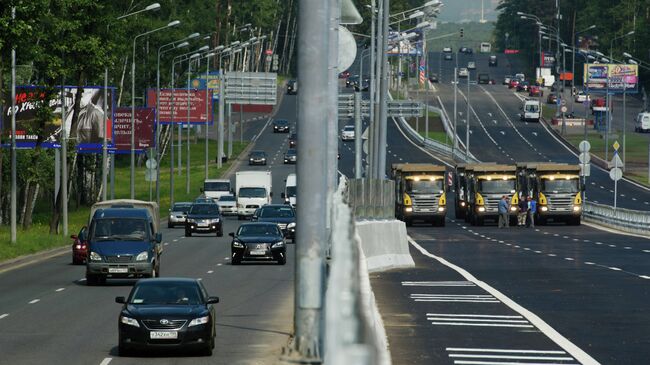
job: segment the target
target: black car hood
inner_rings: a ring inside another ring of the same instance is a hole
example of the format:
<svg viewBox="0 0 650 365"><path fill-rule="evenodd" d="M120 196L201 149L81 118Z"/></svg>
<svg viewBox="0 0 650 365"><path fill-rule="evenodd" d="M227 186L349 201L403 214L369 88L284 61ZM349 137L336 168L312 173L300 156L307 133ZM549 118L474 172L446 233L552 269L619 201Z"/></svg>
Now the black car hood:
<svg viewBox="0 0 650 365"><path fill-rule="evenodd" d="M138 305L128 304L125 310L135 317L142 318L193 318L198 317L207 312L206 305Z"/></svg>
<svg viewBox="0 0 650 365"><path fill-rule="evenodd" d="M243 243L274 243L282 240L283 238L280 236L272 236L265 235L261 236L239 236L235 239Z"/></svg>
<svg viewBox="0 0 650 365"><path fill-rule="evenodd" d="M221 218L220 215L212 214L199 214L195 215L187 215L187 218L190 219L214 219Z"/></svg>
<svg viewBox="0 0 650 365"><path fill-rule="evenodd" d="M286 224L290 223L295 222L295 217L258 217L256 222L264 222L281 223Z"/></svg>

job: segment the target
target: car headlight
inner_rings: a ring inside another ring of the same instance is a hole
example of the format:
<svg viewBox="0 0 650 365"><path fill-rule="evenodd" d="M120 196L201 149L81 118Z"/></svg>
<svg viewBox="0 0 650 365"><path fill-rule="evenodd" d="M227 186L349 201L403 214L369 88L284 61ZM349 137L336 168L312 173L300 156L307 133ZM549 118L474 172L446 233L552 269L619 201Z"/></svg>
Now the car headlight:
<svg viewBox="0 0 650 365"><path fill-rule="evenodd" d="M273 248L279 248L284 246L284 242L283 241L279 241L275 243L270 247Z"/></svg>
<svg viewBox="0 0 650 365"><path fill-rule="evenodd" d="M542 206L541 208L540 206L540 211L545 212L549 211L548 210L548 207L546 206Z"/></svg>
<svg viewBox="0 0 650 365"><path fill-rule="evenodd" d="M95 252L91 251L90 254L90 260L93 261L102 261L102 259L100 255Z"/></svg>
<svg viewBox="0 0 650 365"><path fill-rule="evenodd" d="M577 205L574 205L573 207L573 211L576 212L580 211L581 210L581 206Z"/></svg>
<svg viewBox="0 0 650 365"><path fill-rule="evenodd" d="M296 223L294 222L292 222L288 224L287 227L288 228L294 228L296 227Z"/></svg>
<svg viewBox="0 0 650 365"><path fill-rule="evenodd" d="M515 211L517 211L517 207L513 206L512 207L511 205L510 210L514 212Z"/></svg>
<svg viewBox="0 0 650 365"><path fill-rule="evenodd" d="M136 261L146 261L148 258L148 252L146 251L144 251L140 253L136 256Z"/></svg>
<svg viewBox="0 0 650 365"><path fill-rule="evenodd" d="M212 219L211 222L212 223L219 223L220 219L218 218L214 218L216 219Z"/></svg>
<svg viewBox="0 0 650 365"><path fill-rule="evenodd" d="M445 207L438 207L438 211L440 212L444 212L445 211Z"/></svg>
<svg viewBox="0 0 650 365"><path fill-rule="evenodd" d="M191 321L188 326L189 327L206 324L209 322L209 316L206 316L202 317L196 318Z"/></svg>
<svg viewBox="0 0 650 365"><path fill-rule="evenodd" d="M480 212L485 212L485 207L481 206L477 208L477 211Z"/></svg>
<svg viewBox="0 0 650 365"><path fill-rule="evenodd" d="M403 210L405 210L405 212L412 212L413 210L413 208L411 207L407 207Z"/></svg>
<svg viewBox="0 0 650 365"><path fill-rule="evenodd" d="M121 316L120 319L121 323L139 328L140 326L137 320L129 317L123 316Z"/></svg>
<svg viewBox="0 0 650 365"><path fill-rule="evenodd" d="M463 207L465 207L466 203L463 201L464 202L460 202L460 206Z"/></svg>
<svg viewBox="0 0 650 365"><path fill-rule="evenodd" d="M241 243L236 241L232 243L233 247L238 248L244 248L244 245Z"/></svg>
<svg viewBox="0 0 650 365"><path fill-rule="evenodd" d="M188 218L185 220L189 223L195 223L195 219Z"/></svg>

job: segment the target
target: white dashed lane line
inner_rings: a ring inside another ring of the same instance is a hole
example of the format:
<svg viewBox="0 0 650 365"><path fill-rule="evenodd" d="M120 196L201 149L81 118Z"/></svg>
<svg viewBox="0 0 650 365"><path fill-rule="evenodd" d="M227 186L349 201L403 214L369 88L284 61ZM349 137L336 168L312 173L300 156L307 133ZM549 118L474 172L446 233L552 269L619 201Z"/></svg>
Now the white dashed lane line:
<svg viewBox="0 0 650 365"><path fill-rule="evenodd" d="M9 314L7 313L2 314L0 315L0 319L3 319L9 316Z"/></svg>
<svg viewBox="0 0 650 365"><path fill-rule="evenodd" d="M54 291L59 292L66 290L65 289L65 288L59 288Z"/></svg>
<svg viewBox="0 0 650 365"><path fill-rule="evenodd" d="M34 304L40 301L40 299L34 299L31 301L27 303L29 304Z"/></svg>

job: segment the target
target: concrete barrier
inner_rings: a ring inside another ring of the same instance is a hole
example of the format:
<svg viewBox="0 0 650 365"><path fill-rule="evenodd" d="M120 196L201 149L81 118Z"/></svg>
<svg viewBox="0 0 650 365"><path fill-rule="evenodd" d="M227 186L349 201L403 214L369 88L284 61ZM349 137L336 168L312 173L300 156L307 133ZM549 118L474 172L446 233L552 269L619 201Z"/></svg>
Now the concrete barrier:
<svg viewBox="0 0 650 365"><path fill-rule="evenodd" d="M356 222L356 229L361 240L361 247L366 259L368 272L374 272L397 268L411 267L415 266L414 262L409 252L407 237L406 227L404 222L392 219L393 220L364 220Z"/></svg>

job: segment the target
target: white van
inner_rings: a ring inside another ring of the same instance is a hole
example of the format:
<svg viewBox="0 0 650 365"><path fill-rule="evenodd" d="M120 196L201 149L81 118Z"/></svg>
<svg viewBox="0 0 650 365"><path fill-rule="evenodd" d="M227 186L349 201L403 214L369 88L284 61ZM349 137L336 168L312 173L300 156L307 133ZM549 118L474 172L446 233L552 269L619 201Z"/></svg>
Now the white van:
<svg viewBox="0 0 650 365"><path fill-rule="evenodd" d="M650 132L650 112L642 112L637 115L637 116L635 120L635 132L640 132L644 133L646 132Z"/></svg>
<svg viewBox="0 0 650 365"><path fill-rule="evenodd" d="M290 204L294 208L296 208L296 173L292 173L287 176L285 183L285 188L282 194L282 198L284 199L285 204Z"/></svg>
<svg viewBox="0 0 650 365"><path fill-rule="evenodd" d="M218 199L222 196L231 194L231 184L230 180L224 179L204 179L204 185L201 191L207 199L208 198Z"/></svg>
<svg viewBox="0 0 650 365"><path fill-rule="evenodd" d="M541 114L541 105L539 101L535 99L525 99L523 107L523 113L520 114L521 119L524 121L532 121L539 122Z"/></svg>

